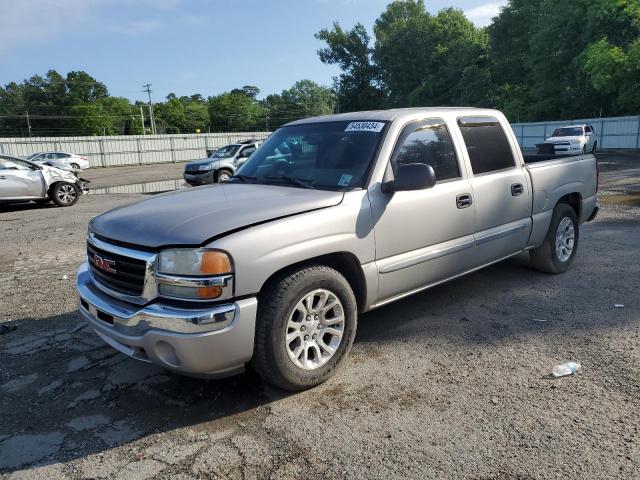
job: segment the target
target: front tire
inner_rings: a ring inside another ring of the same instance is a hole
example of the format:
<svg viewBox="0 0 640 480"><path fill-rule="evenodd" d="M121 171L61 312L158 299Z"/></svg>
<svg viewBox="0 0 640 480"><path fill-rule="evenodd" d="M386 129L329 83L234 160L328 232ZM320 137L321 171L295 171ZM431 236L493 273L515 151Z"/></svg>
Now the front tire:
<svg viewBox="0 0 640 480"><path fill-rule="evenodd" d="M80 194L79 188L75 184L64 182L57 182L52 188L49 195L52 201L57 205L61 207L68 207L74 205L78 201Z"/></svg>
<svg viewBox="0 0 640 480"><path fill-rule="evenodd" d="M225 169L222 169L217 172L216 177L216 181L219 183L223 183L228 182L231 178L233 174L229 170Z"/></svg>
<svg viewBox="0 0 640 480"><path fill-rule="evenodd" d="M252 366L265 381L286 390L299 391L313 387L327 380L346 357L351 348L357 327L357 307L354 294L348 282L338 271L323 265L313 265L283 276L269 284L260 295L256 329L255 348Z"/></svg>
<svg viewBox="0 0 640 480"><path fill-rule="evenodd" d="M533 267L545 273L559 274L566 272L573 261L577 251L579 238L579 225L576 213L572 207L565 203L559 203L554 209L549 229L544 241L541 246L530 251L530 257Z"/></svg>

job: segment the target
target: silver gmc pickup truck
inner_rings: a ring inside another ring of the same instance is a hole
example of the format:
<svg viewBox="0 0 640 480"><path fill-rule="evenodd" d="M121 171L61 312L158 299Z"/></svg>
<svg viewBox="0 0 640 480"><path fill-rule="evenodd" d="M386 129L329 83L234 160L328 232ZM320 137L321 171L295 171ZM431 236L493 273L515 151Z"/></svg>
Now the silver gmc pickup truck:
<svg viewBox="0 0 640 480"><path fill-rule="evenodd" d="M208 377L231 375L250 365L267 381L285 389L301 390L324 382L347 356L356 333L357 315L528 250L534 267L549 273L564 273L577 253L580 225L596 216L597 169L595 156L553 157L524 157L506 118L499 111L469 108L417 108L332 115L293 122L276 131L227 183L164 194L96 216L89 225L86 261L76 276L80 311L103 341L131 357L188 375Z"/></svg>

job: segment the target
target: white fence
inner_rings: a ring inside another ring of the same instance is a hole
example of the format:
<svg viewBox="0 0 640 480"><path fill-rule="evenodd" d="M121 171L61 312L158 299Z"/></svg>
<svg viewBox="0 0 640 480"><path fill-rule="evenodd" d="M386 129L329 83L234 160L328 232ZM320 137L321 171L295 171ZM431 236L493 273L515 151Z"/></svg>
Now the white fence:
<svg viewBox="0 0 640 480"><path fill-rule="evenodd" d="M195 134L115 136L75 137L0 138L0 153L18 156L27 156L36 152L59 151L76 153L89 159L92 167L102 167L177 162L205 158L207 150L218 148L239 141L253 139L263 139L270 133L262 132L240 132L236 133L217 133Z"/></svg>
<svg viewBox="0 0 640 480"><path fill-rule="evenodd" d="M598 136L598 148L609 149L640 149L640 116L631 116L627 117L620 117L602 118L530 123L516 123L512 126L522 148L535 147L535 143L542 143L557 127L574 124L589 124L593 126Z"/></svg>
<svg viewBox="0 0 640 480"><path fill-rule="evenodd" d="M179 134L171 135L72 137L0 138L0 153L22 156L44 151L62 151L71 152L87 157L93 167L102 167L177 162L202 158L206 157L206 151L238 141L252 139L263 139L270 134L266 132L240 132L234 133ZM640 149L640 116L622 117L511 124L522 148L534 147L536 143L541 143L559 126L584 123L593 125L598 136L598 148L609 149Z"/></svg>

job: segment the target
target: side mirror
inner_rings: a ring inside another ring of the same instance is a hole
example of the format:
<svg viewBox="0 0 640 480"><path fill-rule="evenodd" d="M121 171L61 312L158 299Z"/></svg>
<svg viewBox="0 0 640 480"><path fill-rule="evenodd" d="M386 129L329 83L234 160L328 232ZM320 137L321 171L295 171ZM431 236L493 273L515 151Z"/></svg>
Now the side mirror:
<svg viewBox="0 0 640 480"><path fill-rule="evenodd" d="M391 193L399 191L406 191L419 190L431 188L436 184L436 176L433 168L429 165L415 163L417 164L406 164L400 165L397 169L394 180L383 183L382 188L383 192L387 193Z"/></svg>
<svg viewBox="0 0 640 480"><path fill-rule="evenodd" d="M585 135L588 136L592 136L592 132L585 132Z"/></svg>

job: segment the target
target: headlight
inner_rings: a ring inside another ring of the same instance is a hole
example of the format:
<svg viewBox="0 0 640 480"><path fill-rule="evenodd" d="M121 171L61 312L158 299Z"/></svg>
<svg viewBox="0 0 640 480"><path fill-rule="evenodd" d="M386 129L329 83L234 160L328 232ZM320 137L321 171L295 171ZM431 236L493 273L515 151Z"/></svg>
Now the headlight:
<svg viewBox="0 0 640 480"><path fill-rule="evenodd" d="M162 251L159 256L157 272L158 290L161 295L174 298L191 299L216 299L221 297L228 298L232 287L232 267L231 260L227 254L218 250L195 249L173 249Z"/></svg>
<svg viewBox="0 0 640 480"><path fill-rule="evenodd" d="M213 169L215 165L211 164L204 164L206 165L201 165L198 167L198 171L209 171Z"/></svg>
<svg viewBox="0 0 640 480"><path fill-rule="evenodd" d="M570 143L573 144L580 144L583 142L580 140L571 140Z"/></svg>

